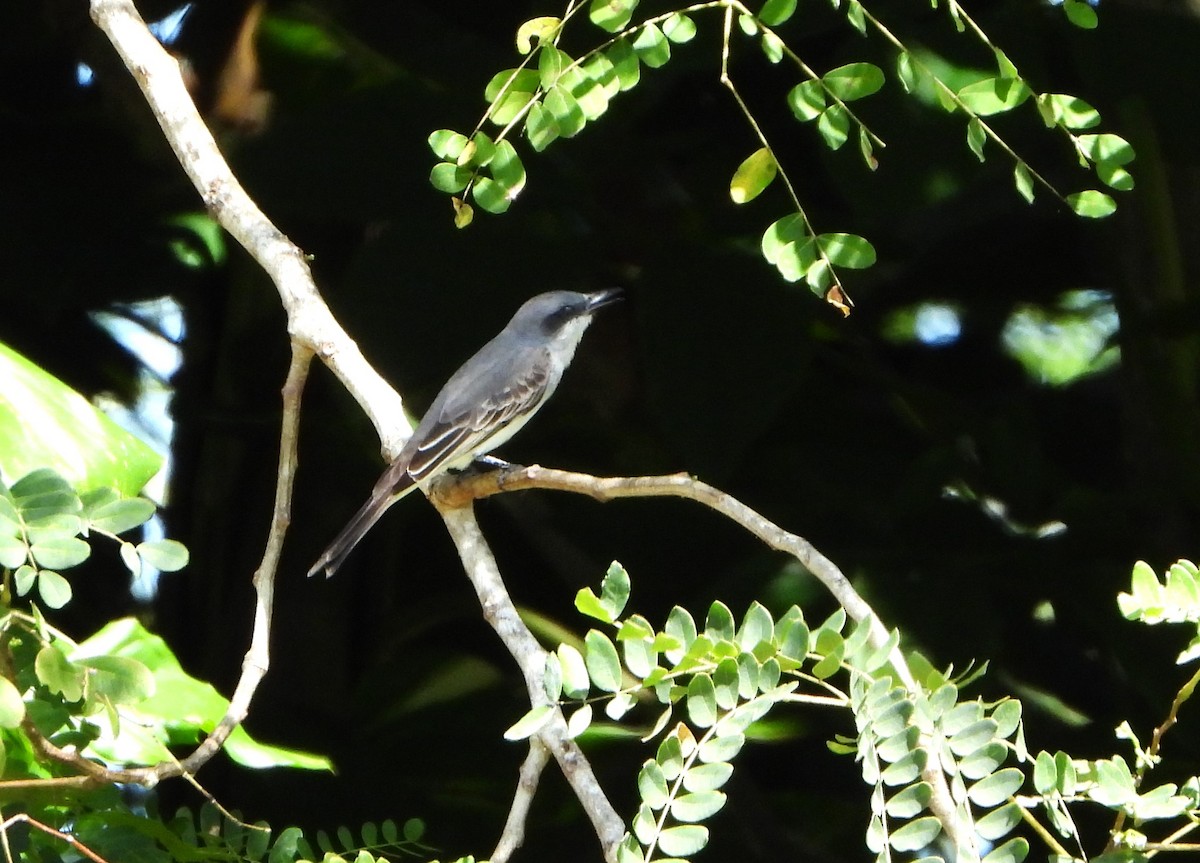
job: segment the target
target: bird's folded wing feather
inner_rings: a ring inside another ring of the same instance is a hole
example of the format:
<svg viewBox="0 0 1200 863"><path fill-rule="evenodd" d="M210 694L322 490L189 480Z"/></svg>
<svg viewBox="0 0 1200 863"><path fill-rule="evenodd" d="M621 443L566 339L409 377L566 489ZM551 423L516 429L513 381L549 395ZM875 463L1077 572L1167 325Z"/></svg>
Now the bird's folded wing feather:
<svg viewBox="0 0 1200 863"><path fill-rule="evenodd" d="M443 406L432 425L417 446L408 465L407 472L417 482L434 473L444 463L466 454L477 455L489 451L485 441L495 436L515 420L529 415L549 393L550 376L547 361L529 363L526 372L513 380L503 391L481 398L473 403L470 399L458 399L459 405L448 404Z"/></svg>

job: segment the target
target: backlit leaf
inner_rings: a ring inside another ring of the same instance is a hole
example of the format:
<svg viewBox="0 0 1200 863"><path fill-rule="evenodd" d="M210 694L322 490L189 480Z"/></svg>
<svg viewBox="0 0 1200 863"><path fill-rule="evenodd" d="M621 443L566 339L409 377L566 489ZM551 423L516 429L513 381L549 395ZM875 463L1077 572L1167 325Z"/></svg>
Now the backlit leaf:
<svg viewBox="0 0 1200 863"><path fill-rule="evenodd" d="M792 17L797 7L797 0L767 0L758 15L759 19L765 24L773 27L783 23Z"/></svg>
<svg viewBox="0 0 1200 863"><path fill-rule="evenodd" d="M818 130L829 148L835 150L839 149L847 141L849 130L849 119L845 108L838 104L833 104L822 112L818 120Z"/></svg>
<svg viewBox="0 0 1200 863"><path fill-rule="evenodd" d="M764 147L757 150L743 161L734 174L730 184L730 196L734 203L741 204L754 199L766 189L774 179L777 173L777 164L770 151Z"/></svg>
<svg viewBox="0 0 1200 863"><path fill-rule="evenodd" d="M1110 196L1096 190L1088 190L1067 196L1067 204L1079 215L1090 218L1102 218L1112 214L1116 209L1116 204Z"/></svg>
<svg viewBox="0 0 1200 863"><path fill-rule="evenodd" d="M844 101L851 101L868 96L876 92L883 86L884 78L882 70L874 64L863 62L857 62L842 66L828 72L821 79L833 94Z"/></svg>
<svg viewBox="0 0 1200 863"><path fill-rule="evenodd" d="M810 121L821 116L827 104L825 92L819 81L809 80L798 84L790 90L787 96L787 101L789 106L796 118L802 121Z"/></svg>

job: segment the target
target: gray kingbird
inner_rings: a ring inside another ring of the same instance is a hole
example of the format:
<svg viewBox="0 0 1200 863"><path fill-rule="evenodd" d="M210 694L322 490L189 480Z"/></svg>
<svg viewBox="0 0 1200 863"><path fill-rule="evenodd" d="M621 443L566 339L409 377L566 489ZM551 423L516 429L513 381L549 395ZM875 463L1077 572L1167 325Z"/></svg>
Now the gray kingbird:
<svg viewBox="0 0 1200 863"><path fill-rule="evenodd" d="M309 577L322 569L331 577L359 541L390 506L415 488L426 488L431 481L448 470L460 470L511 438L542 406L555 391L595 311L620 299L623 291L615 288L589 293L556 291L540 294L525 302L501 332L465 363L444 385L413 433L376 484L368 500L308 571Z"/></svg>

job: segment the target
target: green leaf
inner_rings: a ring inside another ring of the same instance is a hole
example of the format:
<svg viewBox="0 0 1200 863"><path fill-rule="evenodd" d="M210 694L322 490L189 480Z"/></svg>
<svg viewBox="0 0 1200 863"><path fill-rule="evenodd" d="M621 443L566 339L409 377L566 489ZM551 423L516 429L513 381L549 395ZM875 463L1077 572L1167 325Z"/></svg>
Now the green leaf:
<svg viewBox="0 0 1200 863"><path fill-rule="evenodd" d="M667 39L678 44L686 43L693 39L697 31L694 21L686 15L676 12L667 17L662 25L662 30Z"/></svg>
<svg viewBox="0 0 1200 863"><path fill-rule="evenodd" d="M61 694L66 702L76 702L82 699L86 672L81 668L70 662L58 646L52 643L41 649L35 659L34 667L38 680L53 693Z"/></svg>
<svg viewBox="0 0 1200 863"><path fill-rule="evenodd" d="M767 0L758 15L759 19L765 24L772 27L780 25L792 17L797 7L797 0Z"/></svg>
<svg viewBox="0 0 1200 863"><path fill-rule="evenodd" d="M635 836L627 833L617 848L617 863L645 863L645 856ZM635 824L638 822L635 817Z"/></svg>
<svg viewBox="0 0 1200 863"><path fill-rule="evenodd" d="M472 170L448 162L441 162L434 166L430 174L430 184L439 191L452 194L460 192L465 189L472 176Z"/></svg>
<svg viewBox="0 0 1200 863"><path fill-rule="evenodd" d="M888 786L907 785L916 780L920 775L927 761L927 756L924 750L917 749L911 752L903 758L884 769L880 775L881 781Z"/></svg>
<svg viewBox="0 0 1200 863"><path fill-rule="evenodd" d="M1005 53L1004 51L997 47L993 46L993 51L996 61L998 74L1003 78L1020 78L1019 72L1015 66Z"/></svg>
<svg viewBox="0 0 1200 863"><path fill-rule="evenodd" d="M159 470L163 460L149 446L117 425L82 396L9 347L0 343L0 476L11 480L41 468L51 468L62 476L69 485L84 491L99 487L114 487L129 496L136 495Z"/></svg>
<svg viewBox="0 0 1200 863"><path fill-rule="evenodd" d="M90 546L84 541L72 536L52 536L34 543L30 548L38 567L50 569L64 569L76 566L88 558L90 554Z"/></svg>
<svg viewBox="0 0 1200 863"><path fill-rule="evenodd" d="M1110 196L1096 190L1088 190L1067 196L1067 203L1078 215L1090 218L1101 218L1111 215L1116 209L1116 204Z"/></svg>
<svg viewBox="0 0 1200 863"><path fill-rule="evenodd" d="M1097 162L1106 162L1115 165L1124 165L1134 160L1135 154L1131 145L1123 137L1110 133L1102 134L1085 134L1077 137L1076 143L1081 152L1085 154L1090 161Z"/></svg>
<svg viewBox="0 0 1200 863"><path fill-rule="evenodd" d="M652 759L647 759L638 774L637 786L641 800L653 810L661 810L669 800L669 790L667 781L662 769L658 762Z"/></svg>
<svg viewBox="0 0 1200 863"><path fill-rule="evenodd" d="M997 724L997 737L1008 738L1016 731L1021 719L1022 711L1022 703L1014 698L1010 698L997 705L991 713L991 717Z"/></svg>
<svg viewBox="0 0 1200 863"><path fill-rule="evenodd" d="M845 108L838 104L833 104L822 112L818 120L818 130L829 148L835 150L840 149L848 138L849 128L849 119Z"/></svg>
<svg viewBox="0 0 1200 863"><path fill-rule="evenodd" d="M959 98L969 110L980 116L988 116L1012 110L1024 102L1032 94L1027 85L1020 79L993 77L969 84L960 89L957 94Z"/></svg>
<svg viewBox="0 0 1200 863"><path fill-rule="evenodd" d="M18 728L25 717L25 706L20 692L13 683L4 677L0 677L0 727L12 729Z"/></svg>
<svg viewBox="0 0 1200 863"><path fill-rule="evenodd" d="M968 790L969 799L978 806L985 808L993 808L1008 800L1021 786L1026 778L1018 768L1005 768L974 783Z"/></svg>
<svg viewBox="0 0 1200 863"><path fill-rule="evenodd" d="M777 176L777 164L769 149L764 147L757 150L744 160L734 174L730 184L730 196L735 204L742 204L754 199L764 191Z"/></svg>
<svg viewBox="0 0 1200 863"><path fill-rule="evenodd" d="M543 106L554 118L558 125L559 133L564 137L572 137L578 134L584 127L587 119L578 101L570 91L561 86L555 86L546 93L543 102Z"/></svg>
<svg viewBox="0 0 1200 863"><path fill-rule="evenodd" d="M846 7L846 16L849 23L862 35L866 35L867 26L864 9L859 0L848 0Z"/></svg>
<svg viewBox="0 0 1200 863"><path fill-rule="evenodd" d="M717 705L715 688L712 678L706 674L695 674L689 682L687 689L687 700L686 705L690 722L700 728L709 728L717 721Z"/></svg>
<svg viewBox="0 0 1200 863"><path fill-rule="evenodd" d="M135 577L140 575L142 570L142 562L135 546L129 542L122 542L119 548L119 555L123 563L126 567Z"/></svg>
<svg viewBox="0 0 1200 863"><path fill-rule="evenodd" d="M578 101L581 109L588 120L595 120L607 111L610 100L621 91L621 85L612 63L604 54L596 54L581 66L565 75L564 79L572 94Z"/></svg>
<svg viewBox="0 0 1200 863"><path fill-rule="evenodd" d="M18 595L23 596L27 594L32 588L36 582L38 573L35 568L27 564L23 564L18 567L14 573L14 582L17 588Z"/></svg>
<svg viewBox="0 0 1200 863"><path fill-rule="evenodd" d="M577 699L586 698L590 691L591 683L583 656L572 644L560 644L556 652L561 669L563 692L568 698Z"/></svg>
<svg viewBox="0 0 1200 863"><path fill-rule="evenodd" d="M1107 162L1101 162L1096 165L1097 176L1107 185L1119 191L1131 191L1134 187L1134 178L1123 167Z"/></svg>
<svg viewBox="0 0 1200 863"><path fill-rule="evenodd" d="M993 773L1004 761L1007 756L1007 750L1004 744L996 741L959 760L959 772L966 779L980 779Z"/></svg>
<svg viewBox="0 0 1200 863"><path fill-rule="evenodd" d="M734 618L728 606L718 600L713 602L709 609L706 619L704 633L715 643L723 641L733 642L735 631Z"/></svg>
<svg viewBox="0 0 1200 863"><path fill-rule="evenodd" d="M1022 162L1018 162L1014 169L1014 182L1018 192L1028 203L1033 203L1034 197L1034 190L1033 179L1030 171L1026 164Z"/></svg>
<svg viewBox="0 0 1200 863"><path fill-rule="evenodd" d="M599 598L590 587L583 587L577 593L575 599L575 608L584 615L605 623L614 623L615 617L610 607Z"/></svg>
<svg viewBox="0 0 1200 863"><path fill-rule="evenodd" d="M638 0L592 0L589 7L589 17L593 24L610 33L614 33L623 29L628 25L638 4Z"/></svg>
<svg viewBox="0 0 1200 863"><path fill-rule="evenodd" d="M560 700L563 690L563 678L562 667L556 653L551 652L546 654L543 672L543 690L549 702L556 703Z"/></svg>
<svg viewBox="0 0 1200 863"><path fill-rule="evenodd" d="M820 234L816 239L819 246L832 266L856 269L870 268L876 261L876 253L872 245L864 238L853 234L837 233Z"/></svg>
<svg viewBox="0 0 1200 863"><path fill-rule="evenodd" d="M1043 751L1038 753L1034 761L1033 778L1034 787L1038 794L1045 796L1054 792L1058 784L1058 775L1054 758L1049 752Z"/></svg>
<svg viewBox="0 0 1200 863"><path fill-rule="evenodd" d="M732 765L727 762L717 762L695 765L689 768L684 775L682 781L684 789L690 792L699 792L715 790L721 788L731 777L733 770Z"/></svg>
<svg viewBox="0 0 1200 863"><path fill-rule="evenodd" d="M702 826L688 825L668 828L659 833L659 847L663 853L669 857L688 857L697 853L707 845L708 839L708 829Z"/></svg>
<svg viewBox="0 0 1200 863"><path fill-rule="evenodd" d="M585 704L571 714L567 721L567 737L571 739L576 738L587 730L591 723L593 714L593 710L591 704Z"/></svg>
<svg viewBox="0 0 1200 863"><path fill-rule="evenodd" d="M765 606L756 601L751 603L736 634L736 641L740 649L744 651L753 651L761 642L774 642L774 622L770 613Z"/></svg>
<svg viewBox="0 0 1200 863"><path fill-rule="evenodd" d="M993 719L982 719L969 725L952 736L948 742L951 751L960 757L968 755L992 742L996 735L997 725Z"/></svg>
<svg viewBox="0 0 1200 863"><path fill-rule="evenodd" d="M565 68L571 65L571 58L563 52L551 44L547 44L538 51L538 79L542 90L549 90L558 82L558 78Z"/></svg>
<svg viewBox="0 0 1200 863"><path fill-rule="evenodd" d="M435 155L444 160L455 162L467 144L469 139L460 133L447 129L443 129L433 132L428 139L429 145Z"/></svg>
<svg viewBox="0 0 1200 863"><path fill-rule="evenodd" d="M156 686L155 678L145 664L135 659L118 656L96 656L77 660L76 664L85 669L87 677L87 694L89 698L103 697L117 705L135 705L154 694Z"/></svg>
<svg viewBox="0 0 1200 863"><path fill-rule="evenodd" d="M621 614L627 604L631 589L631 582L627 571L619 562L613 561L608 568L601 584L601 599L614 620Z"/></svg>
<svg viewBox="0 0 1200 863"><path fill-rule="evenodd" d="M156 509L152 502L143 498L122 498L86 511L85 517L92 528L113 534L119 534L144 524L152 518Z"/></svg>
<svg viewBox="0 0 1200 863"><path fill-rule="evenodd" d="M885 80L882 70L874 64L863 62L857 62L841 66L822 75L822 80L832 94L844 101L851 101L869 96L881 89Z"/></svg>
<svg viewBox="0 0 1200 863"><path fill-rule="evenodd" d="M514 147L509 141L505 140L496 144L496 152L489 166L490 171L495 181L503 187L509 200L516 197L523 188L526 181L526 173L522 163Z"/></svg>
<svg viewBox="0 0 1200 863"><path fill-rule="evenodd" d="M931 786L927 783L921 782L909 786L896 794L886 803L886 812L890 817L909 819L918 814L926 808L932 796Z"/></svg>
<svg viewBox="0 0 1200 863"><path fill-rule="evenodd" d="M43 603L54 610L64 607L70 600L72 596L72 590L68 581L58 573L48 569L38 570L37 577L38 593Z"/></svg>
<svg viewBox="0 0 1200 863"><path fill-rule="evenodd" d="M163 757L163 745L170 740L193 741L216 724L225 714L229 704L211 685L187 675L162 639L149 633L133 618L125 618L109 623L70 653L68 658L79 664L89 657L121 656L138 661L154 673L155 694L136 705L121 708L121 716L132 721L123 724L120 736L104 735L90 746L89 753L115 764L152 763ZM290 766L302 769L332 769L328 759L296 750L260 743L239 727L226 742L225 751L238 763L248 767Z"/></svg>
<svg viewBox="0 0 1200 863"><path fill-rule="evenodd" d="M535 706L528 711L515 723L504 732L505 739L514 741L526 739L534 735L551 720L554 714L554 705L543 704Z"/></svg>
<svg viewBox="0 0 1200 863"><path fill-rule="evenodd" d="M987 135L983 123L976 117L972 117L968 123L967 130L967 141L970 149L976 156L980 162L985 161L984 146L987 139Z"/></svg>
<svg viewBox="0 0 1200 863"><path fill-rule="evenodd" d="M605 634L593 629L589 631L585 637L585 660L588 673L593 685L602 691L615 692L620 689L621 679L621 669L618 654L615 646Z"/></svg>
<svg viewBox="0 0 1200 863"><path fill-rule="evenodd" d="M701 762L707 764L730 761L738 754L745 743L745 737L743 733L737 732L708 739L701 744L698 751L698 757Z"/></svg>
<svg viewBox="0 0 1200 863"><path fill-rule="evenodd" d="M666 655L671 662L676 663L681 659L697 637L698 631L694 620L687 610L679 606L674 606L669 614L664 629L665 633L678 641L680 647L666 650Z"/></svg>
<svg viewBox="0 0 1200 863"><path fill-rule="evenodd" d="M519 53L523 55L529 54L533 48L533 41L537 40L539 44L552 42L562 26L562 22L560 18L549 16L541 16L526 21L519 27L516 37L516 46Z"/></svg>
<svg viewBox="0 0 1200 863"><path fill-rule="evenodd" d="M670 808L671 816L680 822L693 823L703 821L720 811L726 803L726 796L720 791L711 790L681 795L673 801Z"/></svg>
<svg viewBox="0 0 1200 863"><path fill-rule="evenodd" d="M1084 0L1063 0L1063 10L1071 24L1082 29L1095 29L1098 25L1098 17L1094 8Z"/></svg>
<svg viewBox="0 0 1200 863"><path fill-rule="evenodd" d="M605 55L612 65L616 74L619 85L620 91L625 92L636 86L640 79L640 63L637 55L628 39L622 38L611 45L607 48Z"/></svg>
<svg viewBox="0 0 1200 863"><path fill-rule="evenodd" d="M537 91L540 85L540 77L537 70L527 68L503 70L495 74L489 81L485 88L484 99L490 103L494 103L506 93L521 92L530 96ZM442 157L451 160L456 160L466 143L465 137L457 152L452 150Z"/></svg>
<svg viewBox="0 0 1200 863"><path fill-rule="evenodd" d="M896 70L897 77L906 93L913 94L919 88L919 80L918 73L911 54L905 50L898 53Z"/></svg>
<svg viewBox="0 0 1200 863"><path fill-rule="evenodd" d="M525 117L525 133L533 149L537 152L541 152L560 136L559 125L553 114L540 103L534 103Z"/></svg>
<svg viewBox="0 0 1200 863"><path fill-rule="evenodd" d="M989 853L983 858L982 863L1021 863L1027 856L1029 849L1028 841L1020 837L1015 837Z"/></svg>
<svg viewBox="0 0 1200 863"><path fill-rule="evenodd" d="M485 211L495 214L500 214L506 211L511 204L511 200L508 189L500 183L486 177L481 177L476 180L473 189L475 200Z"/></svg>
<svg viewBox="0 0 1200 863"><path fill-rule="evenodd" d="M981 837L989 841L994 842L1011 832L1022 820L1020 804L1013 802L999 808L976 820L975 829Z"/></svg>
<svg viewBox="0 0 1200 863"><path fill-rule="evenodd" d="M907 823L892 831L888 839L888 843L893 849L903 852L910 852L917 851L932 844L941 831L940 822L934 816L927 816Z"/></svg>
<svg viewBox="0 0 1200 863"><path fill-rule="evenodd" d="M859 136L860 152L868 169L873 171L877 169L879 165L878 159L874 156L873 147L873 143L870 135L865 128L860 127L859 132Z"/></svg>
<svg viewBox="0 0 1200 863"><path fill-rule="evenodd" d="M1048 125L1060 124L1069 129L1081 129L1094 127L1100 123L1101 117L1098 111L1083 99L1067 94L1047 94L1038 95L1038 109L1048 121Z"/></svg>
<svg viewBox="0 0 1200 863"><path fill-rule="evenodd" d="M643 27L634 40L632 47L641 61L651 68L659 68L670 60L670 44L657 24L649 23Z"/></svg>
<svg viewBox="0 0 1200 863"><path fill-rule="evenodd" d="M136 547L138 554L144 562L164 572L174 572L183 568L188 564L189 556L187 548L181 543L175 540L165 539L139 543Z"/></svg>
<svg viewBox="0 0 1200 863"><path fill-rule="evenodd" d="M15 536L0 532L0 566L11 569L21 566L27 560L28 548L24 541Z"/></svg>
<svg viewBox="0 0 1200 863"><path fill-rule="evenodd" d="M787 102L792 112L797 119L803 122L807 122L820 117L827 105L826 95L820 81L814 80L808 80L794 86L787 95Z"/></svg>

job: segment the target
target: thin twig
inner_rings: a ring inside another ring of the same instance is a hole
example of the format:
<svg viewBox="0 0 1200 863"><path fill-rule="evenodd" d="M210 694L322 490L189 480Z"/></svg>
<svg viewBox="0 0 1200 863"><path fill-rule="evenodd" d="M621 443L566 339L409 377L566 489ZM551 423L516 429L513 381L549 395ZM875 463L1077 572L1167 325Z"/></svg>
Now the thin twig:
<svg viewBox="0 0 1200 863"><path fill-rule="evenodd" d="M519 772L518 783L501 836L490 859L494 863L506 863L511 856L525 841L525 827L533 799L542 773L549 762L550 754L549 750L543 741L536 735L529 740L529 750Z"/></svg>
<svg viewBox="0 0 1200 863"><path fill-rule="evenodd" d="M252 579L256 592L255 613L251 644L244 658L242 673L224 717L212 732L195 751L181 762L181 769L188 774L193 774L222 746L229 735L246 717L253 694L269 667L269 644L273 603L274 580L291 515L290 510L294 478L298 462L298 445L301 399L312 357L312 351L293 341L291 365L282 392L283 410L278 471L272 521L262 560Z"/></svg>
<svg viewBox="0 0 1200 863"><path fill-rule="evenodd" d="M26 813L20 813L0 822L0 836L4 836L4 848L6 855L10 854L7 841L7 830L17 823L27 823L32 827L60 840L68 845L81 855L96 863L108 863L108 861L86 846L76 837L68 833L62 832L33 818ZM7 858L11 862L11 855Z"/></svg>

